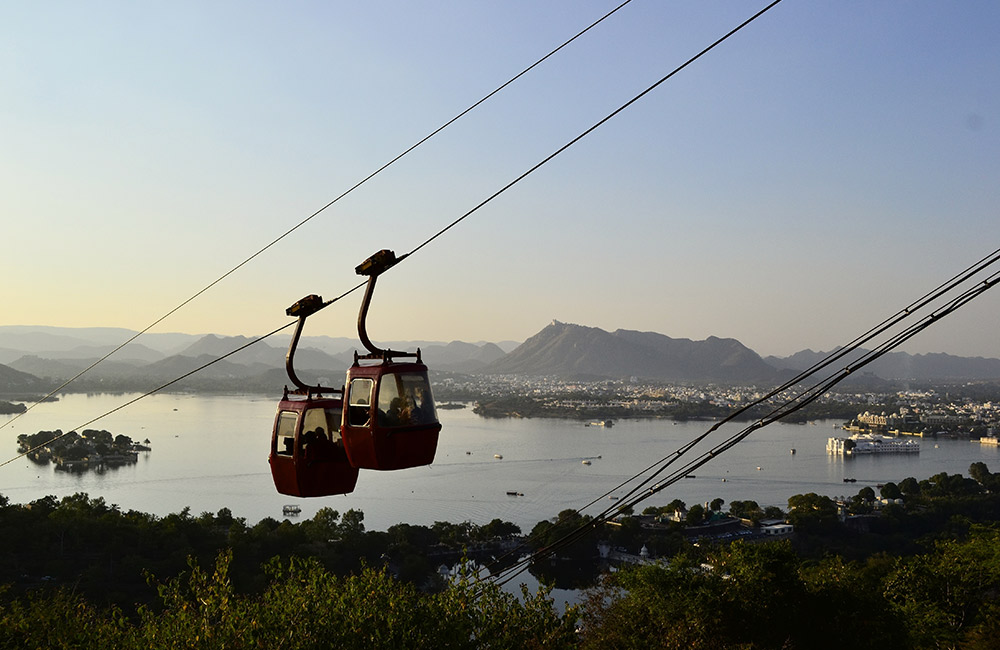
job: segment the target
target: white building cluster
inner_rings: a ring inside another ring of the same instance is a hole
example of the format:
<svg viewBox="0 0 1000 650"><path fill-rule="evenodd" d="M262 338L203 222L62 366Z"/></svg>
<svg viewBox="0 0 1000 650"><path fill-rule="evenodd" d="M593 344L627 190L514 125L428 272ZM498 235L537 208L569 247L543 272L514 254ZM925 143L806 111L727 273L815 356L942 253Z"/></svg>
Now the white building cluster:
<svg viewBox="0 0 1000 650"><path fill-rule="evenodd" d="M920 453L920 444L915 440L890 438L869 434L856 434L846 438L832 437L827 440L827 454L840 455L852 455L890 453Z"/></svg>

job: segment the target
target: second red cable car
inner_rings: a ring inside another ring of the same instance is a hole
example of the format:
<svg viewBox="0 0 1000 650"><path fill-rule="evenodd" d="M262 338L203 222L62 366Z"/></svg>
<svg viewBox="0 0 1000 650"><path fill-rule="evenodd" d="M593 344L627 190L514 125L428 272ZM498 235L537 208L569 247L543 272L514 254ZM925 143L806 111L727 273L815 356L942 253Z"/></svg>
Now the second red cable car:
<svg viewBox="0 0 1000 650"><path fill-rule="evenodd" d="M351 493L354 489L360 472L348 460L340 431L343 415L343 390L318 386L309 387L296 376L293 361L295 351L306 317L324 306L320 296L310 295L286 310L287 315L298 316L299 320L286 357L286 370L290 379L298 388L291 392L286 388L277 409L272 434L269 461L273 481L278 492L290 496L311 497Z"/></svg>

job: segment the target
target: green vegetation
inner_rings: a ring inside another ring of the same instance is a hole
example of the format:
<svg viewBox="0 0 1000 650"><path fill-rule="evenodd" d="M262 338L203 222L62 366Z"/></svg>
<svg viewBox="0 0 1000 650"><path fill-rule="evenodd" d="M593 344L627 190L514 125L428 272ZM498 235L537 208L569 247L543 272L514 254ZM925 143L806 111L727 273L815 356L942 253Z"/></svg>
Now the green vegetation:
<svg viewBox="0 0 1000 650"><path fill-rule="evenodd" d="M70 590L60 589L48 595L35 594L24 599L8 601L0 608L0 646L7 648L158 648L162 647L231 648L570 648L574 644L575 610L559 615L544 594L525 596L523 602L493 586L462 580L449 589L424 595L409 584L391 578L385 571L366 568L343 578L327 571L314 559L273 560L266 565L267 585L260 594L244 594L235 590L229 576L233 556L228 551L220 553L210 571L192 561L183 576L155 583L161 600L155 607L142 606L128 614L116 607L98 609Z"/></svg>
<svg viewBox="0 0 1000 650"><path fill-rule="evenodd" d="M27 408L24 403L14 403L0 400L0 414L17 414L26 412Z"/></svg>
<svg viewBox="0 0 1000 650"><path fill-rule="evenodd" d="M46 464L52 460L58 469L78 471L94 468L111 467L136 462L138 451L150 451L147 440L142 444L134 443L130 437L120 434L116 436L105 430L87 430L79 434L73 430L65 434L61 430L49 431L40 431L34 434L19 434L18 439L19 450L27 455L29 459L38 464Z"/></svg>
<svg viewBox="0 0 1000 650"><path fill-rule="evenodd" d="M374 648L820 648L1000 648L1000 475L975 462L966 476L942 473L920 481L911 477L881 487L882 500L868 487L842 505L816 493L791 496L787 518L797 527L794 540L686 543L692 525L721 517L722 499L687 510L681 501L646 508L642 516L623 509L618 525L592 527L593 520L571 509L535 526L529 538L533 548L557 551L531 567L540 580L588 586L582 606L559 609L544 590L516 598L492 584L472 581L469 566L454 584L444 584L434 567L467 558L500 556L519 540L520 529L498 519L484 526L438 522L429 527L401 524L384 531L366 531L362 512L325 509L299 524L266 519L252 526L225 510L193 517L186 511L162 518L120 509L82 494L15 506L0 496L0 613L0 647ZM603 573L594 549L599 541L627 544L646 538L662 561ZM729 514L753 520L775 514L748 500L729 503ZM684 511L689 527L672 521L653 534L638 521ZM583 529L577 545L560 546L562 536Z"/></svg>
<svg viewBox="0 0 1000 650"><path fill-rule="evenodd" d="M583 609L584 648L808 648L812 649L995 648L1000 644L1000 603L996 592L1000 585L1000 529L974 526L962 539L939 542L917 556L905 558L874 556L863 562L847 562L833 555L812 563L802 561L789 542L737 543L699 553L682 554L665 563L607 575L598 589L593 589Z"/></svg>

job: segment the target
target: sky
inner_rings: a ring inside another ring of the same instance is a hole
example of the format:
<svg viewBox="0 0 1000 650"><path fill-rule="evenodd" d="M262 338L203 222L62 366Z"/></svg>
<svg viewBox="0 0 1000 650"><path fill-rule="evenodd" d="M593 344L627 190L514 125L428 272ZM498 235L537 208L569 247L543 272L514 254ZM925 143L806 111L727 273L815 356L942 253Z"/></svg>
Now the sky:
<svg viewBox="0 0 1000 650"><path fill-rule="evenodd" d="M1000 4L990 1L785 1L381 277L367 324L372 340L522 341L555 320L607 329L653 331L677 338L733 337L765 356L841 346L998 247L1000 182ZM447 2L97 2L3 3L0 7L0 324L144 329L619 3L587 0ZM153 331L259 336L286 324L285 308L309 293L332 298L359 284L353 268L377 250L411 251L763 7L765 2L634 0L612 17L162 321ZM992 291L907 344L906 351L1000 357L1000 297ZM308 320L306 335L354 336L361 293L354 292Z"/></svg>

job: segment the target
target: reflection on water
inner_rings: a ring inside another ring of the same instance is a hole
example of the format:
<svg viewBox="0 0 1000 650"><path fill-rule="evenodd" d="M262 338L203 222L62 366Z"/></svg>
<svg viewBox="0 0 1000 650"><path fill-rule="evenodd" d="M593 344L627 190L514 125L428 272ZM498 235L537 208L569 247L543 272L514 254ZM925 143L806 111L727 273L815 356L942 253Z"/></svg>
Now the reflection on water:
<svg viewBox="0 0 1000 650"><path fill-rule="evenodd" d="M21 459L0 468L0 494L22 504L51 494L60 497L83 491L122 507L165 515L189 507L193 515L226 507L252 523L266 517L281 518L284 504L299 504L305 519L322 507L363 510L368 529L383 529L400 522L429 525L436 521L487 523L495 518L512 521L526 532L540 520L595 502L586 512L597 513L610 504L604 493L625 494L615 487L708 429L710 422L619 421L614 428L588 427L572 421L527 419L485 420L464 409L440 411L443 428L434 465L390 472L362 471L354 494L302 500L275 493L266 461L276 400L229 396L154 395L88 426L151 441L152 452L140 454L139 463L100 473L65 473ZM919 479L941 472L967 474L970 463L984 461L992 471L1000 471L1000 449L960 440L923 440L920 454L871 456L846 459L825 454L827 437L842 434L826 421L810 425L771 424L648 502L660 506L678 497L688 504L752 498L762 505L785 507L791 494L813 492L830 496L854 494L863 487L912 476ZM54 403L42 404L1 431L3 461L17 455L16 434L58 429L69 431L135 396L69 395ZM708 444L716 444L742 426L714 433ZM0 426L12 417L0 416ZM844 477L858 480L845 485Z"/></svg>

